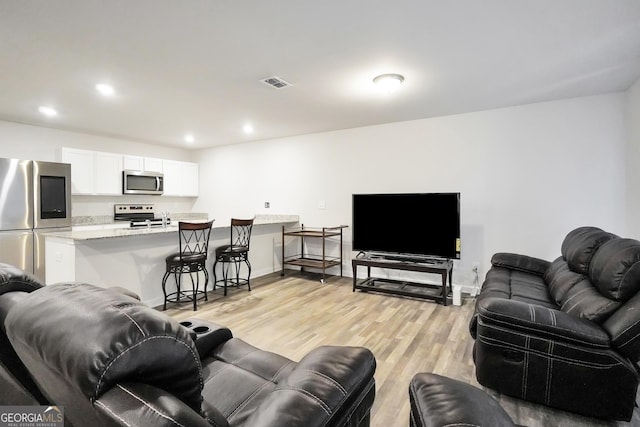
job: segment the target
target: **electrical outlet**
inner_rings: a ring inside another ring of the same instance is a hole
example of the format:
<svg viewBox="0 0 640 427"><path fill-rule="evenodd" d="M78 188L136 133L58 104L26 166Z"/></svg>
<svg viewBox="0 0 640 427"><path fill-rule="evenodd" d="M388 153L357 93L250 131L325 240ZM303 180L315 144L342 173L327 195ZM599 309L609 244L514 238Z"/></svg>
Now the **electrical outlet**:
<svg viewBox="0 0 640 427"><path fill-rule="evenodd" d="M270 202L266 201L264 204L265 209L266 208L270 208Z"/></svg>

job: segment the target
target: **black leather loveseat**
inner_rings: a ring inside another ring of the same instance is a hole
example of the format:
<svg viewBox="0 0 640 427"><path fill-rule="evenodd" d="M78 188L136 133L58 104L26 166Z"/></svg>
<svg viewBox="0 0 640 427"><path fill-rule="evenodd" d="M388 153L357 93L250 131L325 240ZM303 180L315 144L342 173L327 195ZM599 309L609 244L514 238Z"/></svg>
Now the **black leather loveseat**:
<svg viewBox="0 0 640 427"><path fill-rule="evenodd" d="M475 338L474 356L477 380L483 385L515 397L590 416L609 419L628 420L632 417L639 377L636 363L640 358L640 241L618 237L595 227L582 227L570 232L562 243L561 256L552 262L521 255L502 253L495 254L476 304L475 313L470 322L471 335Z"/></svg>
<svg viewBox="0 0 640 427"><path fill-rule="evenodd" d="M34 390L44 401L34 397L35 402L54 404L64 406L65 425L96 426L368 426L370 410L375 396L374 383L375 359L369 350L356 347L318 347L297 363L276 354L260 350L237 338L225 327L195 319L180 323L130 297L117 292L84 284L61 284L26 290L15 289L15 283L25 281L25 276L18 271L5 269L0 265L0 309L5 337L14 354L11 363L20 367L21 377L0 366L0 382L6 374L11 376L11 384L28 382L32 388L21 386L27 396ZM0 405L14 402L0 401Z"/></svg>

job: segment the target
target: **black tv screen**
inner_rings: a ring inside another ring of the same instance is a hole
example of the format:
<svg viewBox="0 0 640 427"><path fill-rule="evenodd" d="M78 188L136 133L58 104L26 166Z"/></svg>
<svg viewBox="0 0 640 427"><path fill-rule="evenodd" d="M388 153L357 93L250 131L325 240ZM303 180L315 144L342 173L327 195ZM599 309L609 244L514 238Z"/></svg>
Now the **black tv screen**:
<svg viewBox="0 0 640 427"><path fill-rule="evenodd" d="M358 251L456 259L460 259L460 193L405 193L403 194L354 194L352 202L352 230L353 250Z"/></svg>

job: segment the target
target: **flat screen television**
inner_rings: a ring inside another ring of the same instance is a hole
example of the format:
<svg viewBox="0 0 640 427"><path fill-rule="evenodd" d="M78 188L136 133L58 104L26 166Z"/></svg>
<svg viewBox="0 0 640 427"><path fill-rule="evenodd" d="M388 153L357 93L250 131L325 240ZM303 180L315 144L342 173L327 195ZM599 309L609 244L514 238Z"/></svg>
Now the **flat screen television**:
<svg viewBox="0 0 640 427"><path fill-rule="evenodd" d="M460 193L404 193L400 194L353 194L352 205L352 238L353 250L373 253L394 254L409 256L460 259Z"/></svg>

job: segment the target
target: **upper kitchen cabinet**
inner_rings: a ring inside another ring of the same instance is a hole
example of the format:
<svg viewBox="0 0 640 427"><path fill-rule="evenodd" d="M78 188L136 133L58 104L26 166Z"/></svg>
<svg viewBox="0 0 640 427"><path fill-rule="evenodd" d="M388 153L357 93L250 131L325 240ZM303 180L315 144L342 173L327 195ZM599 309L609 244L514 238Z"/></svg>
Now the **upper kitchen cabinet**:
<svg viewBox="0 0 640 427"><path fill-rule="evenodd" d="M61 149L62 154L61 158L62 162L71 164L72 174L71 182L73 195L122 195L122 182L123 170L128 170L164 173L164 195L168 196L189 197L197 197L199 193L199 165L196 163L145 157L93 151L65 147Z"/></svg>
<svg viewBox="0 0 640 427"><path fill-rule="evenodd" d="M144 158L140 156L131 156L127 155L123 157L123 164L124 170L128 170L143 171L144 169Z"/></svg>
<svg viewBox="0 0 640 427"><path fill-rule="evenodd" d="M124 170L131 170L153 172L163 172L163 159L138 156L133 156L125 155L123 159Z"/></svg>
<svg viewBox="0 0 640 427"><path fill-rule="evenodd" d="M158 172L162 173L163 171L163 160L161 159L145 157L143 160L144 170L143 168L144 171L153 172Z"/></svg>
<svg viewBox="0 0 640 427"><path fill-rule="evenodd" d="M77 195L122 195L122 181L123 160L122 155L111 153L107 153L68 148L62 148L62 162L71 164L71 174L72 194Z"/></svg>
<svg viewBox="0 0 640 427"><path fill-rule="evenodd" d="M71 164L71 191L73 195L84 194L95 194L95 188L94 152L90 151L66 148L62 148L61 162Z"/></svg>
<svg viewBox="0 0 640 427"><path fill-rule="evenodd" d="M95 194L100 195L122 195L122 181L123 159L121 155L110 153L95 152L96 190Z"/></svg>
<svg viewBox="0 0 640 427"><path fill-rule="evenodd" d="M163 160L164 188L164 196L171 196L196 197L199 195L199 165L195 163L167 160Z"/></svg>

